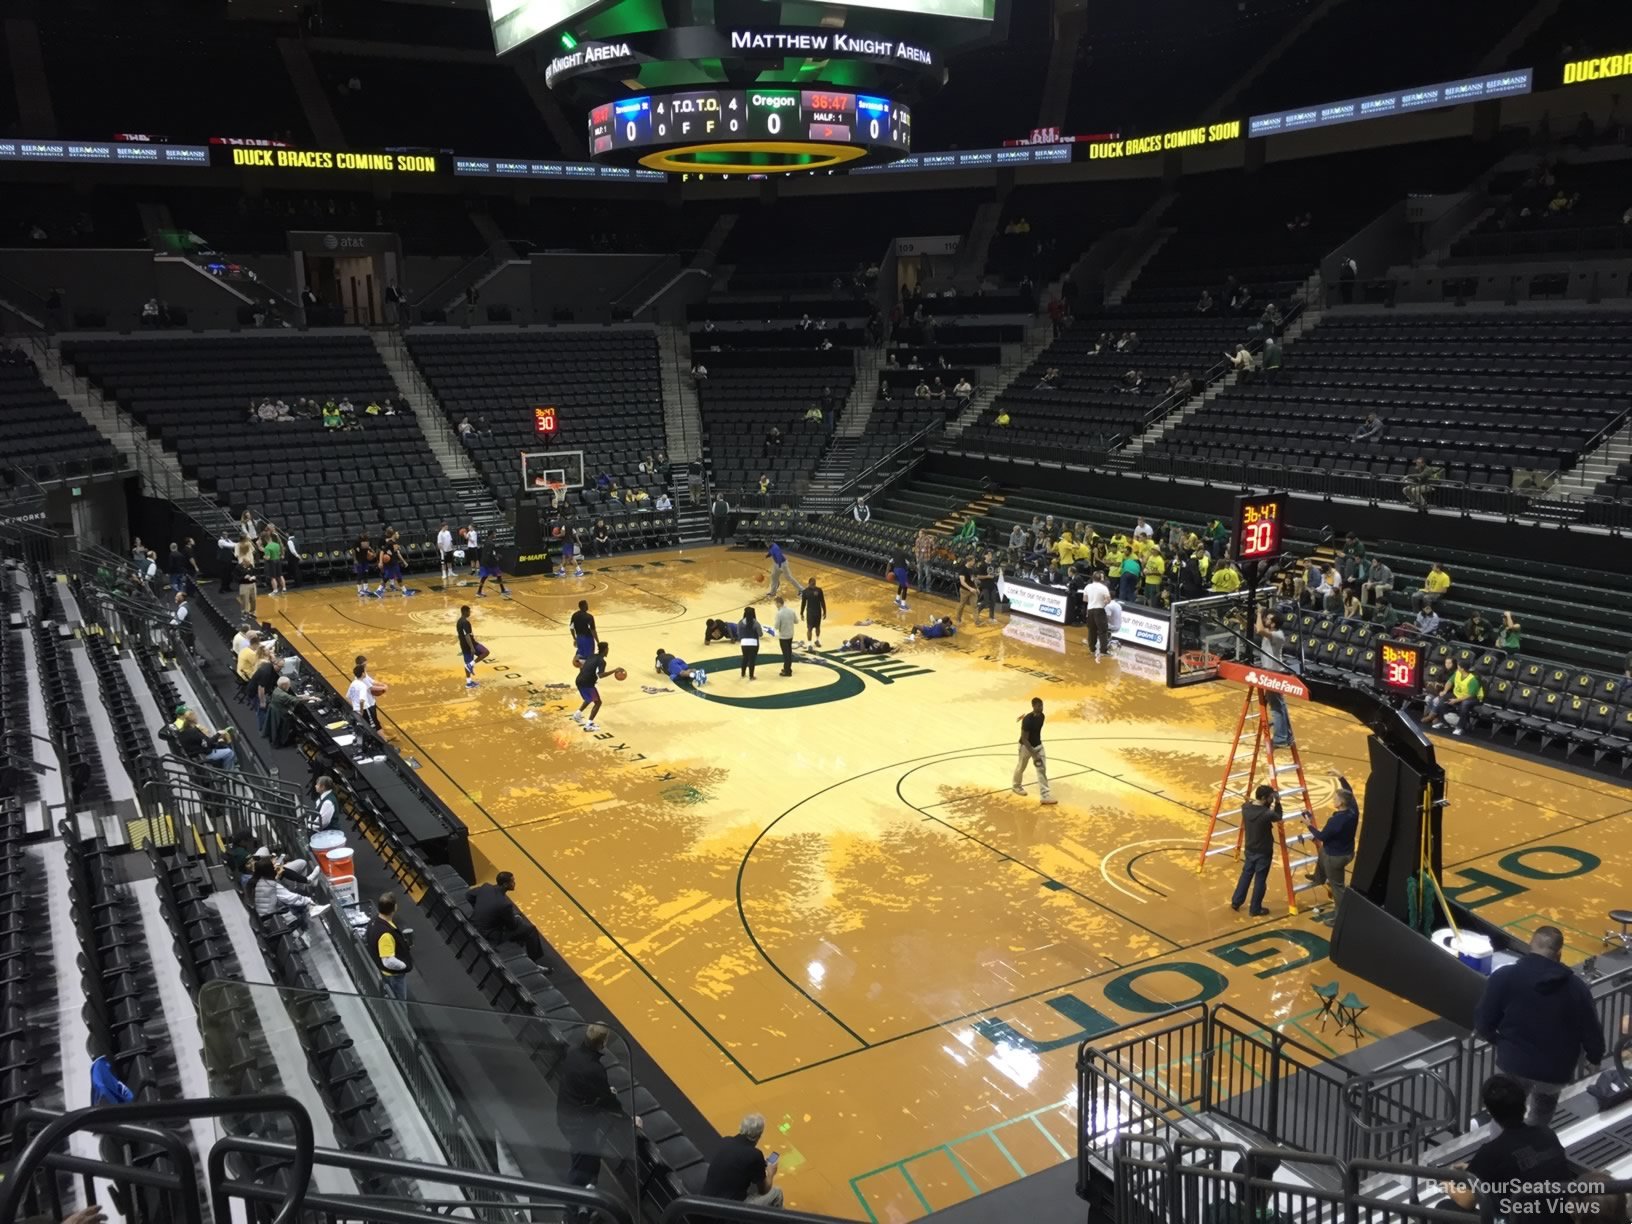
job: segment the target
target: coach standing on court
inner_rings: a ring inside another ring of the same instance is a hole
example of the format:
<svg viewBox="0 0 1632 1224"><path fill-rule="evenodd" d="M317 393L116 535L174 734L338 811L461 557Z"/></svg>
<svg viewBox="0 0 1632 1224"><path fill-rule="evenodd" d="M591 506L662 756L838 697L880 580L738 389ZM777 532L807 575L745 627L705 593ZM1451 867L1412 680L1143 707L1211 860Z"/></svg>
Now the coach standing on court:
<svg viewBox="0 0 1632 1224"><path fill-rule="evenodd" d="M1012 791L1024 796L1023 776L1027 763L1034 765L1038 779L1041 804L1056 805L1047 774L1046 752L1040 737L1045 720L1043 700L1033 697L1030 712L1020 717L1021 729L1017 764L1013 778Z"/></svg>
<svg viewBox="0 0 1632 1224"><path fill-rule="evenodd" d="M787 606L784 598L778 595L775 600L776 609L773 622L783 661L783 665L780 676L792 676L792 668L794 636L797 630L798 617L793 609Z"/></svg>

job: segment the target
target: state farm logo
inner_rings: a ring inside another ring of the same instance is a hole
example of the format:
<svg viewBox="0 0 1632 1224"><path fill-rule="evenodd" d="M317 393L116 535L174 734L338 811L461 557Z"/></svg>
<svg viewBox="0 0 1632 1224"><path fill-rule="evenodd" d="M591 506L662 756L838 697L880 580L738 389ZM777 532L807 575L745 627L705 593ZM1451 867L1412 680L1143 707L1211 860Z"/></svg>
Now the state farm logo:
<svg viewBox="0 0 1632 1224"><path fill-rule="evenodd" d="M1272 673L1262 673L1249 669L1242 679L1246 683L1268 690L1285 694L1302 695L1306 691L1300 681Z"/></svg>

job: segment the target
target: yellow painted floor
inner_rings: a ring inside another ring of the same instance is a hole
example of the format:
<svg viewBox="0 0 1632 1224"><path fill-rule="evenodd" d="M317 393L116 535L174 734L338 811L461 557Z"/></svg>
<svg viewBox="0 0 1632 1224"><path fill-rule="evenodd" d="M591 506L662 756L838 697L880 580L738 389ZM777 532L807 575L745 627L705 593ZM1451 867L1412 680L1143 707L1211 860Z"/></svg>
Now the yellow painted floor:
<svg viewBox="0 0 1632 1224"><path fill-rule="evenodd" d="M1343 1045L1313 1024L1311 986L1340 976L1325 960L1327 927L1305 913L1291 917L1273 877L1268 919L1231 913L1232 860L1196 875L1197 851L1243 695L1229 684L1166 690L1159 657L1129 648L1096 666L1079 638L1025 619L903 649L883 668L835 650L857 627L891 640L950 605L925 597L901 615L884 580L793 561L795 575L821 574L831 614L820 655L802 655L789 680L769 647L752 682L739 678L734 644L701 644L706 617L737 617L750 597L768 622L767 563L752 553L705 549L595 562L584 579L512 579L512 601L419 579L420 595L362 600L346 585L261 601L301 650L343 688L358 652L390 690L380 707L388 733L468 827L479 870L515 872L520 904L633 1035L724 1132L747 1110L766 1114L790 1206L862 1219L904 1221L1068 1159L1073 1148L1076 1044L1085 1033L1200 998L1222 999L1320 1050ZM1450 776L1445 885L1520 931L1545 920L1563 925L1580 954L1594 952L1606 909L1627 903L1629 791L1452 739L1438 741ZM587 597L627 682L606 681L600 734L578 728L567 617ZM1325 768L1364 769L1366 731L1344 715L1307 706L1293 716L1317 796ZM1044 698L1057 807L1009 793L1019 718L1034 695ZM493 650L477 690L465 690L453 625L460 603L473 604L476 635ZM1371 1005L1363 1024L1373 1038L1422 1021L1419 1011L1348 981ZM652 673L658 646L710 670L701 693L684 692Z"/></svg>

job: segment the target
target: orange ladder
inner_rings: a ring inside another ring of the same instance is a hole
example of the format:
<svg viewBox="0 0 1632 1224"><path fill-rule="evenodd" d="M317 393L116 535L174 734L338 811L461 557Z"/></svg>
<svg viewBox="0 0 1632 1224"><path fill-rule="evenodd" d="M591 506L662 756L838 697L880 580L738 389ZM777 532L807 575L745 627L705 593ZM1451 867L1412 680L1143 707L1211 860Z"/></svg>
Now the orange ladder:
<svg viewBox="0 0 1632 1224"><path fill-rule="evenodd" d="M1293 872L1316 862L1313 844L1294 861L1292 848L1314 842L1307 825L1289 837L1285 829L1288 822L1311 817L1308 785L1295 738L1283 749L1273 745L1268 693L1253 686L1245 696L1224 775L1213 805L1209 826L1199 857L1198 872L1204 871L1209 858L1230 853L1239 861L1244 839L1241 811L1260 783L1273 786L1282 801L1284 819L1274 824L1280 847L1289 913L1298 913L1297 894L1317 886L1295 878ZM1244 769L1238 767L1250 738L1251 748L1250 760ZM1294 785L1283 785L1283 779L1296 780ZM1276 758L1278 753L1290 758L1284 762Z"/></svg>

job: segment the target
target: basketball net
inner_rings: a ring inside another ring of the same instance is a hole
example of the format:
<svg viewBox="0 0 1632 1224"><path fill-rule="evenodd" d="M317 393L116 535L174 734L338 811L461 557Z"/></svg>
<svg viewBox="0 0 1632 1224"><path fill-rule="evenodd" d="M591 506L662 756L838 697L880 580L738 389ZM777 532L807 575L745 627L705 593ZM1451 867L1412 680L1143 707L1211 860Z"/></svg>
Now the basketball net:
<svg viewBox="0 0 1632 1224"><path fill-rule="evenodd" d="M547 483L551 496L551 503L553 508L560 508L566 501L566 487L564 482L552 482Z"/></svg>

